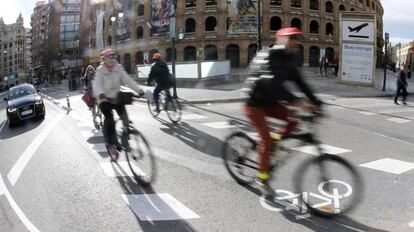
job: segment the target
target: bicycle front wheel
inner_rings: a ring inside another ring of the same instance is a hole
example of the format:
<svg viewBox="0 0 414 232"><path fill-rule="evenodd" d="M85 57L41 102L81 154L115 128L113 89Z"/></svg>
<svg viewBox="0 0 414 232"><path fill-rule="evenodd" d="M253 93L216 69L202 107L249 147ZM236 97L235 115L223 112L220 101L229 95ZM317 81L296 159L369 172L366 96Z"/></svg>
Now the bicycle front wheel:
<svg viewBox="0 0 414 232"><path fill-rule="evenodd" d="M152 183L155 179L156 173L156 165L155 158L149 144L143 135L136 129L132 129L129 136L129 149L126 149L126 154L128 163L131 170L136 180L140 183L144 185L148 185Z"/></svg>
<svg viewBox="0 0 414 232"><path fill-rule="evenodd" d="M169 97L166 103L166 111L169 119L174 123L176 123L180 121L182 112L181 110L181 106L179 102L176 98L172 97Z"/></svg>
<svg viewBox="0 0 414 232"><path fill-rule="evenodd" d="M320 156L311 158L303 163L298 169L294 179L296 190L300 194L303 208L307 208L310 212L316 215L329 218L335 216L348 212L354 208L361 200L363 195L363 182L360 175L354 167L348 161L338 156L325 154Z"/></svg>
<svg viewBox="0 0 414 232"><path fill-rule="evenodd" d="M147 103L149 111L153 117L157 117L158 116L160 112L159 111L155 111L156 105L155 107L155 103L153 99L149 100L147 100Z"/></svg>
<svg viewBox="0 0 414 232"><path fill-rule="evenodd" d="M243 132L235 132L228 137L227 137L224 143L222 150L223 158L226 169L228 170L230 174L238 183L242 185L246 185L251 184L254 180L256 176L258 169L257 155L256 148L256 142Z"/></svg>

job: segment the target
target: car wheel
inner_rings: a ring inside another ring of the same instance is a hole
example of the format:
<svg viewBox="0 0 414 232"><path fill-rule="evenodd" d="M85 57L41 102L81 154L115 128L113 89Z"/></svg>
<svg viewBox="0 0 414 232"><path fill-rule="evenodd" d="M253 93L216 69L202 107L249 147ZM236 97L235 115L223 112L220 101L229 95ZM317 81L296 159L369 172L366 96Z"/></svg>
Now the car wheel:
<svg viewBox="0 0 414 232"><path fill-rule="evenodd" d="M13 123L8 119L7 121L9 129L10 128L11 128L15 126L15 123Z"/></svg>

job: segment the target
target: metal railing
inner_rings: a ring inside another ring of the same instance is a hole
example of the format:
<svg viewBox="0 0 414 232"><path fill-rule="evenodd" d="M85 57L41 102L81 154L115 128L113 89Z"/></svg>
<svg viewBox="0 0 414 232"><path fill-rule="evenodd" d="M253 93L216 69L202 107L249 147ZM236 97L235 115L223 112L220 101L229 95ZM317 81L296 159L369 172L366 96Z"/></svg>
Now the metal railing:
<svg viewBox="0 0 414 232"><path fill-rule="evenodd" d="M308 37L310 41L311 40L319 40L319 34L313 33L309 33Z"/></svg>
<svg viewBox="0 0 414 232"><path fill-rule="evenodd" d="M217 5L207 5L209 6L205 6L205 12L216 12L217 10Z"/></svg>
<svg viewBox="0 0 414 232"><path fill-rule="evenodd" d="M333 42L333 35L326 35L326 41Z"/></svg>
<svg viewBox="0 0 414 232"><path fill-rule="evenodd" d="M270 11L273 12L282 12L283 11L283 7L282 6L272 5L270 7Z"/></svg>
<svg viewBox="0 0 414 232"><path fill-rule="evenodd" d="M333 19L334 19L334 14L332 13L328 13L326 12L325 14L326 18Z"/></svg>
<svg viewBox="0 0 414 232"><path fill-rule="evenodd" d="M302 14L302 8L296 7L291 7L291 13L296 14Z"/></svg>
<svg viewBox="0 0 414 232"><path fill-rule="evenodd" d="M185 14L196 13L196 7L188 7L186 8L185 9Z"/></svg>
<svg viewBox="0 0 414 232"><path fill-rule="evenodd" d="M217 32L215 31L205 31L205 38L216 38L217 36Z"/></svg>
<svg viewBox="0 0 414 232"><path fill-rule="evenodd" d="M184 34L184 39L195 39L196 35L196 32L188 32Z"/></svg>
<svg viewBox="0 0 414 232"><path fill-rule="evenodd" d="M309 10L309 15L312 16L319 16L319 10Z"/></svg>
<svg viewBox="0 0 414 232"><path fill-rule="evenodd" d="M240 33L238 32L231 31L227 31L226 33L227 37L239 37L240 35Z"/></svg>

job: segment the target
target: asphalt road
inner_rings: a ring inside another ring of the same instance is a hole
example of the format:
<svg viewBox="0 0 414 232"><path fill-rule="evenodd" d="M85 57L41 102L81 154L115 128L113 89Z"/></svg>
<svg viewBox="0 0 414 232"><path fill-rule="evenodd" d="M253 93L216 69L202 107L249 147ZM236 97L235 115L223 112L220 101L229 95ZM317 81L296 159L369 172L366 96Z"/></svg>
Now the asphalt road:
<svg viewBox="0 0 414 232"><path fill-rule="evenodd" d="M148 139L157 158L158 174L156 182L149 188L140 187L130 175L123 156L116 165L110 162L103 148L103 139L101 134L93 130L89 111L83 104L78 93L72 92L70 97L72 110L68 112L61 107L66 104L67 91L45 90L45 94L57 99L46 101L47 114L43 121L30 121L16 128L1 127L0 136L0 231L214 231L405 231L414 230L414 206L413 194L414 168L414 106L394 106L391 99L377 98L338 98L334 100L324 99L329 105L325 109L331 117L325 118L318 128L318 134L324 143L354 164L363 176L365 186L364 197L356 209L343 217L332 219L325 219L310 215L304 210L283 206L271 207L260 202L260 195L253 189L240 186L226 173L221 156L222 139L236 128L228 128L227 120L237 120L240 125L247 123L242 113L240 103L185 106L183 122L173 126L164 114L157 120L151 117L145 104L137 103L128 107L129 114L135 125ZM289 192L293 194L294 173L300 163L311 155L305 152L297 152L277 173L272 186L280 192ZM0 103L0 124L5 118L4 103Z"/></svg>

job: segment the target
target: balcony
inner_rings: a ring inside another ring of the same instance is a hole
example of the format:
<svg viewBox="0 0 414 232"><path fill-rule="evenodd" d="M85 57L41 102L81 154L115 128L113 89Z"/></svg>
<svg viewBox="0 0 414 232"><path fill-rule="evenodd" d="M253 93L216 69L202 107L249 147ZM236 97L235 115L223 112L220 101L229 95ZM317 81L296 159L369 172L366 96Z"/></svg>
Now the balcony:
<svg viewBox="0 0 414 232"><path fill-rule="evenodd" d="M308 38L310 40L314 41L318 41L319 39L319 34L313 33L309 33Z"/></svg>
<svg viewBox="0 0 414 232"><path fill-rule="evenodd" d="M310 16L319 17L319 10L309 10L309 14Z"/></svg>
<svg viewBox="0 0 414 232"><path fill-rule="evenodd" d="M327 19L329 19L333 20L334 19L334 15L335 14L331 13L326 12L325 15Z"/></svg>
<svg viewBox="0 0 414 232"><path fill-rule="evenodd" d="M283 7L282 6L272 5L270 7L270 11L273 12L282 12L283 11Z"/></svg>
<svg viewBox="0 0 414 232"><path fill-rule="evenodd" d="M184 34L184 39L195 39L196 35L196 32L188 32Z"/></svg>
<svg viewBox="0 0 414 232"><path fill-rule="evenodd" d="M302 8L296 7L291 7L291 13L294 14L302 14Z"/></svg>
<svg viewBox="0 0 414 232"><path fill-rule="evenodd" d="M205 6L205 12L216 12L217 10L217 5L207 5L209 6Z"/></svg>
<svg viewBox="0 0 414 232"><path fill-rule="evenodd" d="M189 7L185 8L185 14L189 14L196 13L196 7Z"/></svg>
<svg viewBox="0 0 414 232"><path fill-rule="evenodd" d="M137 23L141 23L144 22L144 16L142 15L143 16L138 16L136 17L136 21Z"/></svg>
<svg viewBox="0 0 414 232"><path fill-rule="evenodd" d="M326 41L329 42L333 42L333 35L326 35Z"/></svg>
<svg viewBox="0 0 414 232"><path fill-rule="evenodd" d="M205 38L216 38L217 36L217 32L215 31L206 31L205 34Z"/></svg>
<svg viewBox="0 0 414 232"><path fill-rule="evenodd" d="M269 31L270 35L271 38L275 38L276 36L276 32L278 31L271 30Z"/></svg>
<svg viewBox="0 0 414 232"><path fill-rule="evenodd" d="M240 33L238 32L231 31L227 31L227 33L226 31L227 37L235 38L239 37Z"/></svg>
<svg viewBox="0 0 414 232"><path fill-rule="evenodd" d="M250 32L246 34L249 36L247 37L250 37L257 38L258 34L257 32Z"/></svg>

